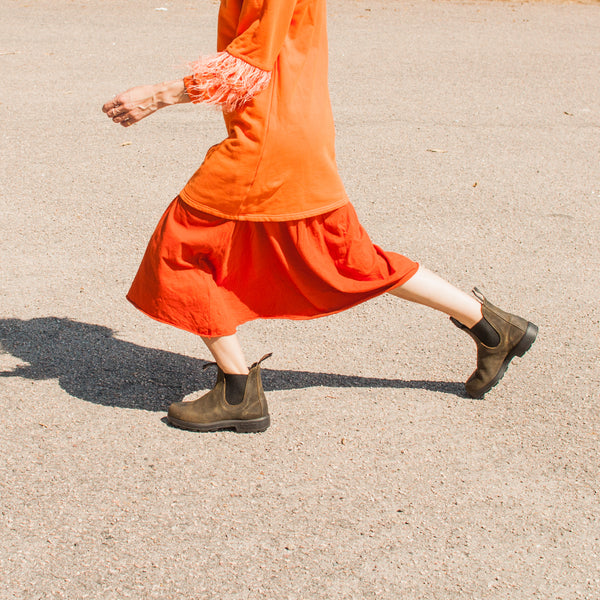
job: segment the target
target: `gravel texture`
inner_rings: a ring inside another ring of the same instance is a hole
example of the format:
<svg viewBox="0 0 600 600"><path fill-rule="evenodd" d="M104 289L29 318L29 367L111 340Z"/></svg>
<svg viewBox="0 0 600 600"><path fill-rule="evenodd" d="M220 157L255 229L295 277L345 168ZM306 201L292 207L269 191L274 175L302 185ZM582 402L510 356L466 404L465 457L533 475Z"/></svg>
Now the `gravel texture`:
<svg viewBox="0 0 600 600"><path fill-rule="evenodd" d="M193 105L166 109L129 130L114 126L99 110L104 101L130 86L179 77L186 61L214 48L217 1L5 0L0 5L0 423L0 599L175 599L594 600L600 597L598 462L600 165L600 4L330 0L331 97L337 122L339 167L361 219L378 245L407 254L466 289L478 284L494 303L528 317L540 326L539 340L482 402L466 398L462 386L475 365L472 341L434 312L384 296L338 316L306 322L267 321L247 324L240 331L249 362L272 350L264 371L273 424L263 435L197 434L170 428L164 418L168 404L212 385L214 373L200 369L210 355L192 335L151 321L123 299L156 221L224 130L218 112Z"/></svg>

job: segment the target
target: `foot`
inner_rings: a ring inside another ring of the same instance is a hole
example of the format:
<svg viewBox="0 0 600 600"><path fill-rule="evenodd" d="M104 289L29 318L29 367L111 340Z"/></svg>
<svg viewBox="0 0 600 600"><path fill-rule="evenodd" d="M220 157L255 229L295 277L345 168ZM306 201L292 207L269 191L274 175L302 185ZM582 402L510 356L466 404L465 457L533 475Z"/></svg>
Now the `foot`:
<svg viewBox="0 0 600 600"><path fill-rule="evenodd" d="M169 406L167 420L174 426L185 429L205 432L226 429L234 429L238 432L263 432L270 426L270 418L260 374L260 364L269 354L251 366L241 403L231 404L226 400L226 379L222 369L218 369L217 381L214 388L196 400L191 401L174 403Z"/></svg>
<svg viewBox="0 0 600 600"><path fill-rule="evenodd" d="M493 328L497 333L500 339L499 343L493 347L485 345L474 335L470 329L451 317L451 321L458 327L468 333L474 340L477 346L477 367L465 385L467 393L471 398L481 398L500 381L507 369L511 360L516 356L522 357L535 341L539 328L534 324L518 316L505 312L488 302L478 289L474 288L473 293L482 304L482 316Z"/></svg>

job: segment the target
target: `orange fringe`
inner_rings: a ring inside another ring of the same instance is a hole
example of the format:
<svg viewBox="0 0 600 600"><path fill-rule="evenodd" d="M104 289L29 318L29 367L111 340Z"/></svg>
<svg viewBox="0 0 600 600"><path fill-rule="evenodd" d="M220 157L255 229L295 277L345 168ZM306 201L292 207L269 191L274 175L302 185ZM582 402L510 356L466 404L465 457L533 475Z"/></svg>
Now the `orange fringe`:
<svg viewBox="0 0 600 600"><path fill-rule="evenodd" d="M197 61L187 65L192 73L183 79L188 94L194 103L201 102L221 106L225 112L232 112L239 109L267 87L271 78L271 73L253 66L227 52L223 51L211 56L201 58Z"/></svg>

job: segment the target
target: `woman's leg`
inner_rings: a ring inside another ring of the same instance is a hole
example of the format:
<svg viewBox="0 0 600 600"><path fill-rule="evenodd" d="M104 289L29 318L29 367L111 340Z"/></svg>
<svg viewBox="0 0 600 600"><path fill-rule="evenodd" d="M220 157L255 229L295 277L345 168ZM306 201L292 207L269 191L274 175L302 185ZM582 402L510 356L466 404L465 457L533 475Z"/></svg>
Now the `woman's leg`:
<svg viewBox="0 0 600 600"><path fill-rule="evenodd" d="M531 346L536 338L538 329L536 325L518 316L503 311L490 303L479 293L480 301L459 290L427 269L421 267L414 276L404 284L390 291L394 295L444 312L452 317L455 325L464 330L473 338L477 346L477 367L466 383L467 393L474 398L480 398L499 382L514 356L522 356Z"/></svg>
<svg viewBox="0 0 600 600"><path fill-rule="evenodd" d="M246 362L237 334L218 337L201 337L213 356L217 364L225 374L232 374L247 375L249 371Z"/></svg>
<svg viewBox="0 0 600 600"><path fill-rule="evenodd" d="M398 297L430 307L443 312L453 317L468 328L472 327L482 319L482 305L478 300L455 287L424 267L419 267L418 271L404 284L391 290L390 293Z"/></svg>

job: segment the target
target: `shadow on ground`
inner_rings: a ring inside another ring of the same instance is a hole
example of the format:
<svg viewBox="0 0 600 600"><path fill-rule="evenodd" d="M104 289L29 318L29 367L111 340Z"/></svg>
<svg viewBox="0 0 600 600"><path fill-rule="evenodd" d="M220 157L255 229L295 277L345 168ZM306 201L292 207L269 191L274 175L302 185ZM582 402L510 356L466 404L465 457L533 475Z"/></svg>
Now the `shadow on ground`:
<svg viewBox="0 0 600 600"><path fill-rule="evenodd" d="M191 392L212 387L215 375L211 370L202 371L206 362L179 354L141 346L115 338L112 330L106 327L74 321L66 318L45 317L28 320L12 319L0 319L0 350L27 363L8 371L0 371L0 377L19 377L35 380L56 378L63 389L72 396L97 404L162 412L171 402L178 401ZM464 395L463 383L419 380L410 381L352 376L302 371L263 369L263 381L266 390L287 390L314 387L417 388L460 396Z"/></svg>

